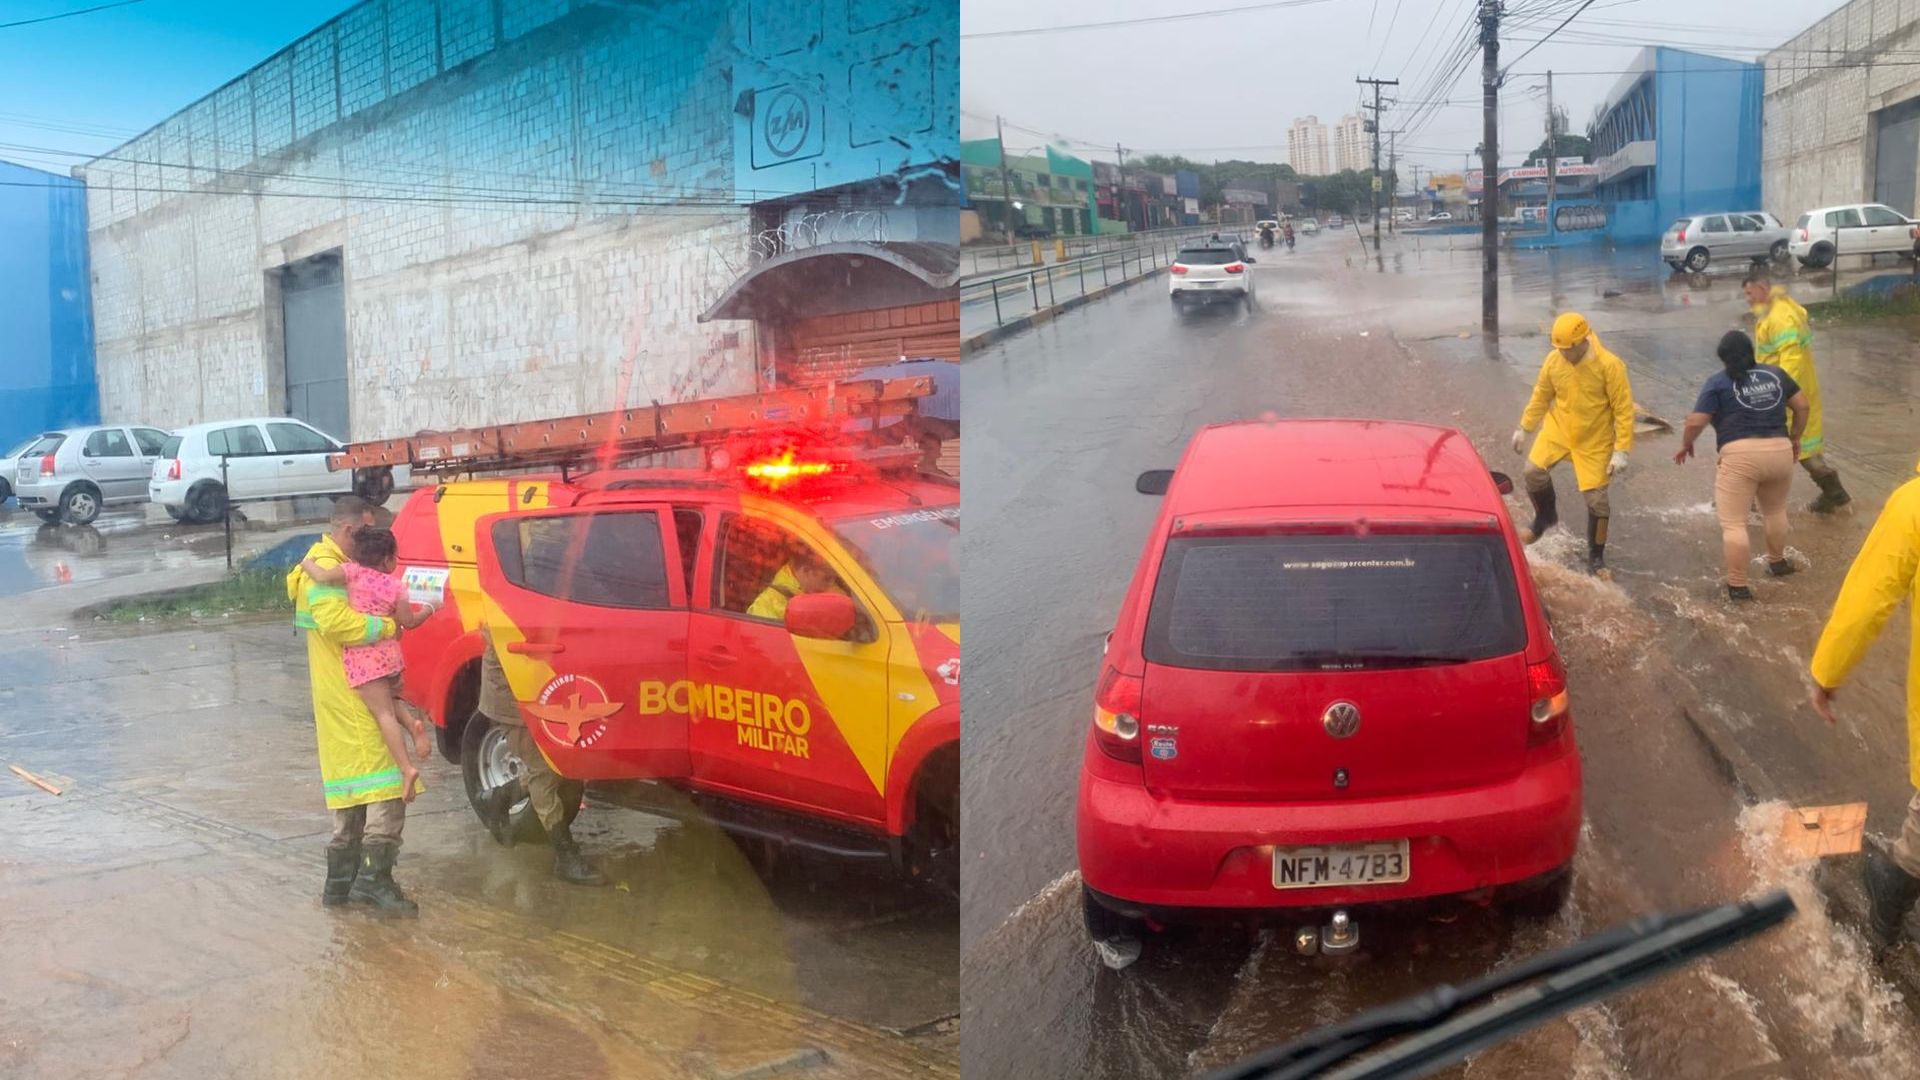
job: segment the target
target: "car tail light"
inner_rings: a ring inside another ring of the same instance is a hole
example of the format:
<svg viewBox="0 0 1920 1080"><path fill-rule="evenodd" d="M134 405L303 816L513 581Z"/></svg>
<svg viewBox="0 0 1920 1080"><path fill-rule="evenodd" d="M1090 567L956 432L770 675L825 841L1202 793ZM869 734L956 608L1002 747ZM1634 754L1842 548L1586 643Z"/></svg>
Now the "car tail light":
<svg viewBox="0 0 1920 1080"><path fill-rule="evenodd" d="M1529 746L1553 742L1559 738L1564 729L1570 710L1564 670L1557 654L1552 654L1546 661L1528 665L1529 697L1531 702L1528 736Z"/></svg>
<svg viewBox="0 0 1920 1080"><path fill-rule="evenodd" d="M1807 241L1809 237L1808 230L1804 228L1798 230L1798 239L1803 242Z"/></svg>
<svg viewBox="0 0 1920 1080"><path fill-rule="evenodd" d="M1188 273L1188 268L1181 264L1175 263L1170 268L1172 274L1181 275Z"/></svg>
<svg viewBox="0 0 1920 1080"><path fill-rule="evenodd" d="M1681 243L1685 243L1686 239L1686 228L1683 226L1677 231L1676 242Z"/></svg>
<svg viewBox="0 0 1920 1080"><path fill-rule="evenodd" d="M1094 733L1101 750L1117 760L1134 763L1141 762L1139 714L1144 680L1136 676L1127 676L1110 667L1104 670L1096 690L1094 720Z"/></svg>
<svg viewBox="0 0 1920 1080"><path fill-rule="evenodd" d="M182 465L180 459L174 459L170 464L167 474L168 480L177 480L181 479L182 473Z"/></svg>
<svg viewBox="0 0 1920 1080"><path fill-rule="evenodd" d="M55 454L47 454L42 457L40 464L40 475L43 477L51 477L55 475Z"/></svg>
<svg viewBox="0 0 1920 1080"><path fill-rule="evenodd" d="M1238 274L1243 272L1245 268L1243 264L1239 263L1231 263L1224 267L1225 272L1231 274Z"/></svg>

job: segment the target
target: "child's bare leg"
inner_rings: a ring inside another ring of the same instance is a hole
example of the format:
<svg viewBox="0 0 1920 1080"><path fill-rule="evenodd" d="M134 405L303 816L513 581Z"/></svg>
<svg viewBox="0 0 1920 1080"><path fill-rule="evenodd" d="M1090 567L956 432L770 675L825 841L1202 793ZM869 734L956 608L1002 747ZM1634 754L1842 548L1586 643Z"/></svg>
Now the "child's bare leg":
<svg viewBox="0 0 1920 1080"><path fill-rule="evenodd" d="M411 800L411 775L415 771L406 751L402 719L396 707L396 701L390 682L385 679L376 679L353 688L373 715L391 754L407 779L403 786L403 799Z"/></svg>
<svg viewBox="0 0 1920 1080"><path fill-rule="evenodd" d="M395 688L393 695L398 716L406 727L413 733L415 745L415 757L422 762L430 755L432 748L426 714L420 708L400 694L398 686L399 681L397 677L392 680Z"/></svg>

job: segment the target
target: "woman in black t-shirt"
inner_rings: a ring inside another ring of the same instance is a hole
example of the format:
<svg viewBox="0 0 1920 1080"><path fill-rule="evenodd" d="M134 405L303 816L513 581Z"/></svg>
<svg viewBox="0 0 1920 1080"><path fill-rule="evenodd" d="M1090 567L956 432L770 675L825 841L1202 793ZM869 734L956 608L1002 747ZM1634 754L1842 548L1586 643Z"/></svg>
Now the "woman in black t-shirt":
<svg viewBox="0 0 1920 1080"><path fill-rule="evenodd" d="M1795 570L1783 553L1787 534L1786 499L1802 433L1808 420L1809 406L1803 391L1785 371L1772 365L1756 364L1752 340L1738 329L1722 336L1717 351L1724 370L1707 378L1686 422L1681 446L1673 460L1680 465L1692 456L1695 441L1710 423L1715 430L1718 453L1715 483L1715 504L1723 535L1723 553L1730 599L1741 601L1753 599L1746 579L1750 547L1746 514L1757 498L1763 516L1769 573L1780 577Z"/></svg>

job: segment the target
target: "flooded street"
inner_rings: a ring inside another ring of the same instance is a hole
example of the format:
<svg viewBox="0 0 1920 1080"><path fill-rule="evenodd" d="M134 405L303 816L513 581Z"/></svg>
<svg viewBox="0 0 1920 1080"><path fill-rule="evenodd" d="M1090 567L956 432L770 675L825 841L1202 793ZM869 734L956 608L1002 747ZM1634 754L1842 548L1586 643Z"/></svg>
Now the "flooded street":
<svg viewBox="0 0 1920 1080"><path fill-rule="evenodd" d="M1907 796L1901 680L1907 633L1898 618L1845 691L1843 725L1830 731L1805 705L1807 660L1842 576L1887 492L1914 474L1912 338L1897 324L1815 329L1830 452L1855 497L1853 512L1822 520L1800 510L1816 490L1796 472L1789 544L1805 573L1754 582L1758 603L1733 609L1721 584L1710 443L1684 468L1672 465L1678 435L1641 436L1613 497L1610 584L1576 573L1582 539L1561 527L1528 553L1566 665L1585 772L1585 823L1572 905L1549 922L1442 904L1358 915L1363 944L1350 958L1296 956L1285 919L1266 929L1177 929L1148 942L1143 959L1123 973L1104 970L1085 941L1074 852L1074 792L1100 654L1158 503L1132 490L1140 470L1172 467L1198 425L1259 416L1375 416L1451 424L1465 431L1491 466L1518 476L1522 462L1506 445L1548 344L1544 328L1558 310L1579 309L1628 368L1638 402L1676 425L1717 363L1713 343L1746 314L1736 267L1682 278L1651 258L1576 251L1503 254L1503 336L1494 344L1478 333L1478 251L1405 245L1375 263L1325 237L1259 260L1259 306L1176 315L1158 278L979 352L965 368L971 416L966 468L998 479L969 493L966 619L995 629L969 645L963 788L966 854L961 939L967 1076L1178 1076L1225 1063L1375 1004L1491 969L1650 911L1711 904L1784 885L1802 911L1786 928L1650 986L1574 1013L1445 1074L1472 1077L1802 1077L1911 1075L1920 1070L1920 1026L1901 996L1915 975L1911 951L1884 970L1869 965L1857 929L1859 857L1814 866L1786 863L1770 840L1784 806L1870 801L1869 835L1895 830ZM1791 282L1802 302L1825 296L1827 277ZM1565 518L1573 481L1556 473Z"/></svg>
<svg viewBox="0 0 1920 1080"><path fill-rule="evenodd" d="M574 833L614 884L604 889L575 889L553 879L546 845L496 846L468 809L458 768L435 755L422 770L429 790L412 805L397 877L422 907L418 921L380 922L358 908L326 909L319 904L328 821L320 801L303 645L284 618L251 616L213 625L126 629L53 621L0 631L0 762L20 765L64 790L58 797L0 772L0 939L7 942L8 976L0 982L0 1076L84 1078L247 1076L613 1077L956 1076L955 911L886 876L803 859L758 868L719 830L668 821L590 799ZM43 589L23 611L52 607Z"/></svg>

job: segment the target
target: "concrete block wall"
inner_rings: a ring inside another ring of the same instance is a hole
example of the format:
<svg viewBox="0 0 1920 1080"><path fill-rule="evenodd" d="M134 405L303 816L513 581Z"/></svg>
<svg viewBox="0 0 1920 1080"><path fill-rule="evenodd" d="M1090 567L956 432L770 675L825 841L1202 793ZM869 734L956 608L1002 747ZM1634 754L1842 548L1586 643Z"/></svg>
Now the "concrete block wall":
<svg viewBox="0 0 1920 1080"><path fill-rule="evenodd" d="M351 429L338 435L367 438L753 390L756 347L751 323L698 324L695 319L747 266L748 211L732 201L733 118L727 73L732 56L727 6L684 0L625 8L557 0L369 0L112 154L87 165L102 415L164 426L284 410L276 270L289 262L338 248L343 258Z"/></svg>
<svg viewBox="0 0 1920 1080"><path fill-rule="evenodd" d="M1766 56L1763 114L1762 197L1765 209L1790 224L1811 207L1871 200L1875 132L1871 113L1920 95L1920 72L1909 61L1920 52L1920 0L1852 0Z"/></svg>

